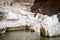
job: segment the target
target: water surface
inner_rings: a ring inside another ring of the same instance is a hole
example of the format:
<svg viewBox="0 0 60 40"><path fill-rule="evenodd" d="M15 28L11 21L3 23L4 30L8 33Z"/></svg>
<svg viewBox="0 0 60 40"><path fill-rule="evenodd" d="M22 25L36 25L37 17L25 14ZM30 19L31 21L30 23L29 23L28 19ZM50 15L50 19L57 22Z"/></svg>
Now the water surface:
<svg viewBox="0 0 60 40"><path fill-rule="evenodd" d="M50 38L46 37L38 37L33 33L35 32L23 31L11 31L13 32L8 32L4 34L0 35L0 40L60 40L60 37L54 37Z"/></svg>

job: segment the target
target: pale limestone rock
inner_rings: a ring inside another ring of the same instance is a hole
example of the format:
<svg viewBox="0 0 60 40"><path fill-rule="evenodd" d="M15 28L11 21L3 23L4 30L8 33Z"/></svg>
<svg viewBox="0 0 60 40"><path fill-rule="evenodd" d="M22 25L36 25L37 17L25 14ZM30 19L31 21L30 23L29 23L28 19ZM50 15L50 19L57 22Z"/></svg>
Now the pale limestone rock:
<svg viewBox="0 0 60 40"><path fill-rule="evenodd" d="M6 31L6 29L3 25L1 21L0 24L0 34L7 32Z"/></svg>
<svg viewBox="0 0 60 40"><path fill-rule="evenodd" d="M22 10L27 10L27 7L25 5L18 3L14 3L12 6L15 8L24 9Z"/></svg>
<svg viewBox="0 0 60 40"><path fill-rule="evenodd" d="M10 20L15 19L15 20L19 18L18 17L17 14L13 13L15 12L9 11L6 18L8 19L6 20Z"/></svg>
<svg viewBox="0 0 60 40"><path fill-rule="evenodd" d="M56 32L58 32L57 29L59 28L58 25L59 24L58 20L57 15L55 15L51 17L46 17L42 22L42 26L45 30L45 35L43 36L51 36L49 37L54 36L58 36L60 34Z"/></svg>
<svg viewBox="0 0 60 40"><path fill-rule="evenodd" d="M60 32L59 31L60 31L60 23L58 21L57 15L54 15L50 17L46 15L42 15L42 14L37 14L37 16L35 17L34 16L33 13L26 11L20 8L19 6L3 6L2 5L0 6L0 12L3 12L4 16L1 22L0 22L0 28L4 27L3 28L11 28L9 30L15 30L16 29L16 30L20 30L21 26L22 28L26 28L26 25L28 25L30 29L35 31L35 34L38 34L40 36L40 35L43 35L43 36L50 36L51 37L51 36L57 36L60 35ZM3 30L2 33L3 33ZM19 4L18 4L19 5ZM23 26L23 27L22 26ZM16 28L17 28L17 29ZM41 34L42 33L42 34Z"/></svg>
<svg viewBox="0 0 60 40"><path fill-rule="evenodd" d="M3 5L11 5L9 4L14 3L14 0L0 0L0 4Z"/></svg>

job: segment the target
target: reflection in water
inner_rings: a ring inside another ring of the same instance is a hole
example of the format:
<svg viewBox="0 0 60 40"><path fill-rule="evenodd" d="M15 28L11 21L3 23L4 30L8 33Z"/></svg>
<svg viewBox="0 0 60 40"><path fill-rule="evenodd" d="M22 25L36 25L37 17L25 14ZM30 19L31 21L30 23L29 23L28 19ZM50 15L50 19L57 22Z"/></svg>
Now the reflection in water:
<svg viewBox="0 0 60 40"><path fill-rule="evenodd" d="M47 37L38 37L33 33L35 32L30 33L32 32L24 31L14 31L12 32L8 32L5 34L0 35L0 40L60 40L60 37L49 38Z"/></svg>
<svg viewBox="0 0 60 40"><path fill-rule="evenodd" d="M52 38L45 37L41 37L40 40L60 40L60 37L50 37Z"/></svg>

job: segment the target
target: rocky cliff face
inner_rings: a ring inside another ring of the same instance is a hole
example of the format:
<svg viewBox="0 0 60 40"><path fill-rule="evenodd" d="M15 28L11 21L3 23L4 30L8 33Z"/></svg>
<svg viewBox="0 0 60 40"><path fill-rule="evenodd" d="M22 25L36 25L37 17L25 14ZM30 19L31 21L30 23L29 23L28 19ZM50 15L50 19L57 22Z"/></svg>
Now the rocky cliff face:
<svg viewBox="0 0 60 40"><path fill-rule="evenodd" d="M56 14L52 16L51 17L47 15L43 15L38 13L35 18L33 14L34 13L32 13L28 11L26 6L30 7L28 5L32 6L30 4L26 3L23 2L23 4L19 3L15 3L11 5L6 5L0 4L0 15L2 16L3 16L1 21L0 22L0 33L5 33L8 29L9 31L14 30L19 30L24 29L24 30L28 28L30 30L34 30L36 35L37 33L40 37L40 35L45 36L51 36L49 37L53 36L57 36L60 35L60 23L58 19L60 17L59 15L57 19L57 14ZM3 0L0 0L1 1ZM29 8L28 7L28 9L29 9ZM4 15L2 15L2 14L3 14Z"/></svg>
<svg viewBox="0 0 60 40"><path fill-rule="evenodd" d="M0 5L6 5L11 6L18 3L20 5L28 9L25 10L31 11L30 10L30 8L33 4L34 0L0 0ZM16 6L17 6L17 5L16 4Z"/></svg>
<svg viewBox="0 0 60 40"><path fill-rule="evenodd" d="M19 3L23 2L27 3L25 2L29 3L27 2L32 3L35 1L33 0L0 0L0 4L5 5L11 5L17 2Z"/></svg>

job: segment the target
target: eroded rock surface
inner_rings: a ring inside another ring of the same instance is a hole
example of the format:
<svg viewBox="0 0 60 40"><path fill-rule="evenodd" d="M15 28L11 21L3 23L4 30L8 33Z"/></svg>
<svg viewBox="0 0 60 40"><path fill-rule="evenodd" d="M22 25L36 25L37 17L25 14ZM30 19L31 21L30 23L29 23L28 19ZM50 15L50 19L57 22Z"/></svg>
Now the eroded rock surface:
<svg viewBox="0 0 60 40"><path fill-rule="evenodd" d="M53 36L57 36L60 35L60 24L59 20L60 16L56 14L52 16L45 15L41 14L37 14L35 18L34 15L34 14L26 10L27 8L26 7L19 4L19 3L15 3L11 6L7 5L0 5L0 13L4 14L0 16L3 16L1 21L0 22L0 29L1 29L0 33L3 33L8 30L19 30L28 28L30 30L34 30L36 32L34 33L38 35L41 36L39 35L46 36L51 36L49 37Z"/></svg>

